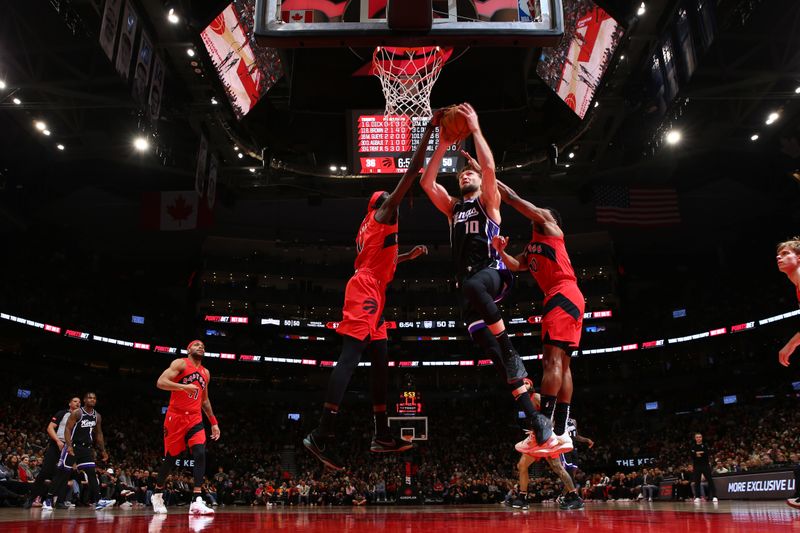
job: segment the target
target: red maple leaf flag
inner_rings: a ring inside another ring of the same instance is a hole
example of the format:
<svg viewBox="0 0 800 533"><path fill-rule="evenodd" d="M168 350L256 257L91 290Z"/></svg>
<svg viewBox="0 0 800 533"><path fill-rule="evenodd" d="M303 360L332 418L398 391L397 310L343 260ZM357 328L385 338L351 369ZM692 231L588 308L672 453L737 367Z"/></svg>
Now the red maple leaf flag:
<svg viewBox="0 0 800 533"><path fill-rule="evenodd" d="M142 222L144 227L148 229L158 229L164 231L192 230L197 228L198 222L198 197L196 191L163 191L165 192L145 193L143 197L142 210Z"/></svg>
<svg viewBox="0 0 800 533"><path fill-rule="evenodd" d="M313 22L313 10L286 10L282 12L282 18L284 22L289 23L309 23Z"/></svg>

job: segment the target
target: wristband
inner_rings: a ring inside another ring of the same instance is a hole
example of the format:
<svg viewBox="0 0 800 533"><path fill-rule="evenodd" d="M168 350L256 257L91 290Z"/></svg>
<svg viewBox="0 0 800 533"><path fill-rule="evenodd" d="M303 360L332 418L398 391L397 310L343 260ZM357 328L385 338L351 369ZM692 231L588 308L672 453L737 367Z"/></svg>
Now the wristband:
<svg viewBox="0 0 800 533"><path fill-rule="evenodd" d="M215 416L211 416L210 418L209 416L209 420L212 426L214 425L218 425L218 422L216 417Z"/></svg>

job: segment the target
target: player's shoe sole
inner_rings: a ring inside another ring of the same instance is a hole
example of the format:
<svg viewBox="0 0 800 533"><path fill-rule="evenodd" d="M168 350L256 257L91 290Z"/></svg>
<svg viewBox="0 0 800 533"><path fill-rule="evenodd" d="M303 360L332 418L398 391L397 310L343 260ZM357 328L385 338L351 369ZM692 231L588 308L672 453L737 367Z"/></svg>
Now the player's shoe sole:
<svg viewBox="0 0 800 533"><path fill-rule="evenodd" d="M312 432L303 439L303 444L308 451L310 452L327 467L338 471L345 470L341 463L336 457L332 457L326 448L330 445L327 444L320 446L316 443Z"/></svg>
<svg viewBox="0 0 800 533"><path fill-rule="evenodd" d="M416 446L412 442L392 438L388 440L373 439L369 450L374 453L401 453L412 449Z"/></svg>
<svg viewBox="0 0 800 533"><path fill-rule="evenodd" d="M786 504L795 509L800 509L800 498L791 498L786 500Z"/></svg>

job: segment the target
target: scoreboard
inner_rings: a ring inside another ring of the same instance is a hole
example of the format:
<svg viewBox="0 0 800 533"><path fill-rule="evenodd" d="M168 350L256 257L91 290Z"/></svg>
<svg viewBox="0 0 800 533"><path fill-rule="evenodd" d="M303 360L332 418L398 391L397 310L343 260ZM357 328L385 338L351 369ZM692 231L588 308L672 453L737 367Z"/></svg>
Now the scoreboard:
<svg viewBox="0 0 800 533"><path fill-rule="evenodd" d="M423 406L421 393L416 391L403 391L400 395L399 401L396 405L396 412L398 416L418 416L423 415Z"/></svg>
<svg viewBox="0 0 800 533"><path fill-rule="evenodd" d="M377 111L352 111L351 130L351 152L352 156L351 167L356 174L403 174L410 164L415 150L419 145L428 122L426 118L413 118L403 115L384 115ZM464 158L454 145L450 145L444 156L439 171L443 173L455 173L464 163ZM427 149L426 164L439 141L438 126L431 136Z"/></svg>

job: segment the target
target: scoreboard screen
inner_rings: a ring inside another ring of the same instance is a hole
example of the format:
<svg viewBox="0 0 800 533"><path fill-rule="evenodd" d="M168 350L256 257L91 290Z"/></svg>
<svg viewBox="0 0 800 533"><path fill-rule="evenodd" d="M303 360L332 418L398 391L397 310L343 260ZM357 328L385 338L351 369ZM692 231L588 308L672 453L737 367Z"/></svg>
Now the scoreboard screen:
<svg viewBox="0 0 800 533"><path fill-rule="evenodd" d="M398 416L419 416L423 414L423 405L421 395L421 393L416 391L405 391L400 394L399 402L396 405L396 412Z"/></svg>
<svg viewBox="0 0 800 533"><path fill-rule="evenodd" d="M351 152L352 156L351 167L356 174L403 174L410 164L413 156L423 136L428 120L424 118L413 118L403 115L384 115L379 111L353 111L350 125ZM440 169L440 173L454 173L465 164L463 155L456 149L456 145L451 145L444 155ZM438 126L431 136L427 150L426 162L438 144L439 136Z"/></svg>

